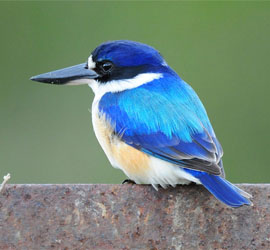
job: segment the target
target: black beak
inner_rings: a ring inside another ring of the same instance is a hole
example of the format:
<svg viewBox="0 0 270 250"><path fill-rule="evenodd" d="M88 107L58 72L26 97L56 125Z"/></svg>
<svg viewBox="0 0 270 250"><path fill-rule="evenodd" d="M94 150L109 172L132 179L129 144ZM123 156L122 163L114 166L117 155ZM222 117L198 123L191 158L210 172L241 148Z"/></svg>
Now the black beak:
<svg viewBox="0 0 270 250"><path fill-rule="evenodd" d="M88 64L85 63L81 64L69 67L54 71L46 73L31 77L30 80L46 83L55 84L66 84L71 85L88 84L87 80L91 79L95 79L99 77L99 76L94 70L88 69L87 65Z"/></svg>

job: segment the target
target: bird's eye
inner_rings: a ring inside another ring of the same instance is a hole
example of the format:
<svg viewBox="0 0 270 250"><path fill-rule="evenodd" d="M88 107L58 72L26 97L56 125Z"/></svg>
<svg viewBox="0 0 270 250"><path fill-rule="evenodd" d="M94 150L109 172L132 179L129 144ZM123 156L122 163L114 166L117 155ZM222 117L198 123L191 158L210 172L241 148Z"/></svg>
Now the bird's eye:
<svg viewBox="0 0 270 250"><path fill-rule="evenodd" d="M109 61L104 61L106 62L101 62L100 66L105 73L107 73L111 71L113 67L113 63Z"/></svg>

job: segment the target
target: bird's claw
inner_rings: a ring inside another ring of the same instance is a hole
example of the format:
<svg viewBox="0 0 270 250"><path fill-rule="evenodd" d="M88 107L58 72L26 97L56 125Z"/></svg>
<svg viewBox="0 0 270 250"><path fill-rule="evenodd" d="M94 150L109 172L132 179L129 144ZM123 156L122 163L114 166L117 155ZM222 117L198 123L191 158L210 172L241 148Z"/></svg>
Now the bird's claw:
<svg viewBox="0 0 270 250"><path fill-rule="evenodd" d="M126 179L121 183L124 184L136 184L133 180L127 179Z"/></svg>

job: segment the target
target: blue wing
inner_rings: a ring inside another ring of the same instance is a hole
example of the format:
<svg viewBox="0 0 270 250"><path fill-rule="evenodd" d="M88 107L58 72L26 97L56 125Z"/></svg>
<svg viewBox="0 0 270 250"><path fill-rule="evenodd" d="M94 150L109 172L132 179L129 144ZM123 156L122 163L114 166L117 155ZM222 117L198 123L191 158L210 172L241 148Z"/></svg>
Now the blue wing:
<svg viewBox="0 0 270 250"><path fill-rule="evenodd" d="M160 79L134 89L116 93L108 93L103 96L99 104L99 111L104 114L113 127L116 135L131 146L148 154L178 165L190 174L199 179L202 184L219 200L232 207L238 207L245 204L251 205L250 199L251 195L238 188L224 179L224 172L221 159L223 152L213 130L205 110L202 104L193 89L178 77L167 77L166 80Z"/></svg>
<svg viewBox="0 0 270 250"><path fill-rule="evenodd" d="M191 87L179 78L173 76L170 76L150 82L137 88L117 93L108 93L103 96L99 104L99 110L103 113L113 126L116 133L128 144L146 153L162 159L179 165L182 167L206 172L211 174L218 175L223 173L221 158L222 156L222 149L215 135L205 110L198 97Z"/></svg>

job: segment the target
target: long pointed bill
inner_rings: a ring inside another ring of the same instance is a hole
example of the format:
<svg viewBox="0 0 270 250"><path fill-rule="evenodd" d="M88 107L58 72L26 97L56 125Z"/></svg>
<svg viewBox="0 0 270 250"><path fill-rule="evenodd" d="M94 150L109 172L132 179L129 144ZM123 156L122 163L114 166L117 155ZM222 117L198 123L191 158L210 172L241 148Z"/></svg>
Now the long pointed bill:
<svg viewBox="0 0 270 250"><path fill-rule="evenodd" d="M87 68L85 63L81 64L69 67L54 71L46 73L31 77L30 80L46 83L63 85L65 84L69 85L73 85L88 84L87 80L91 79L95 79L99 77L99 76L96 72L92 70Z"/></svg>

